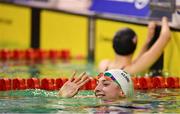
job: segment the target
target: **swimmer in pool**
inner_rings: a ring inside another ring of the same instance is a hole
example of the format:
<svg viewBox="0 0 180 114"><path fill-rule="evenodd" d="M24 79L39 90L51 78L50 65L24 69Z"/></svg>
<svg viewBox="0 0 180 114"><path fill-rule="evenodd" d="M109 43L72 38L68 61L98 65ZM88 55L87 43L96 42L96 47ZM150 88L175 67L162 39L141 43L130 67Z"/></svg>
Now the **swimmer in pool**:
<svg viewBox="0 0 180 114"><path fill-rule="evenodd" d="M103 72L108 69L123 69L129 73L133 75L134 74L140 73L145 71L149 69L158 59L162 53L164 49L168 43L171 35L170 30L168 23L168 19L165 17L163 17L161 22L162 24L161 31L159 37L155 43L148 49L148 46L151 40L154 35L156 24L155 22L150 22L148 26L148 32L147 36L146 41L139 54L134 60L132 58L136 48L137 42L137 36L135 32L132 29L128 28L124 28L118 31L115 35L113 39L113 47L115 54L115 56L113 60L106 59L102 60L99 64L99 71L102 72Z"/></svg>
<svg viewBox="0 0 180 114"><path fill-rule="evenodd" d="M99 74L97 82L97 85L94 91L96 97L101 99L105 101L112 101L120 99L120 98L124 98L133 96L133 92L134 92L133 88L133 84L129 74L123 70L117 69L112 69ZM70 79L63 85L59 91L59 96L66 97L70 98L71 97L75 96L78 92L78 91L84 84L88 82L90 78L86 73L82 73L78 78L74 79L74 78L76 74L75 72Z"/></svg>

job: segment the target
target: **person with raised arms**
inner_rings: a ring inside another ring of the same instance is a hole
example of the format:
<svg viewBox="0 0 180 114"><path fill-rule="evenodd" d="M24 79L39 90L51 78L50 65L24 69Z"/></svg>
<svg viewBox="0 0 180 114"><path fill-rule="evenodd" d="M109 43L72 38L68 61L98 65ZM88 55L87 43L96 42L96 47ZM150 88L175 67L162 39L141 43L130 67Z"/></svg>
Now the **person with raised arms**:
<svg viewBox="0 0 180 114"><path fill-rule="evenodd" d="M149 69L158 59L161 55L164 49L168 43L170 39L171 35L167 17L163 17L161 22L162 24L160 34L158 38L154 44L149 48L148 47L150 42L154 35L156 26L156 23L152 21L152 22L149 23L148 28L148 32L147 36L146 41L139 54L135 59L133 59L133 55L135 51L137 43L137 36L135 32L130 28L124 28L118 31L115 35L113 39L113 47L115 54L115 56L113 60L106 59L102 60L99 64L99 71L102 72L109 69L123 69L127 72L131 74L131 75L140 73L145 71Z"/></svg>

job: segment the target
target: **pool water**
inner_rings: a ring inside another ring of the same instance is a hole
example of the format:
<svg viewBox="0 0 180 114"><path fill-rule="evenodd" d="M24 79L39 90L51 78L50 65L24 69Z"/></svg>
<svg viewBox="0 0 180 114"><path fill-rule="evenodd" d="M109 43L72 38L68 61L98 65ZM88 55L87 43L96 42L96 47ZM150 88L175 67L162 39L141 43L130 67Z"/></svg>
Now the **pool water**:
<svg viewBox="0 0 180 114"><path fill-rule="evenodd" d="M91 63L90 63L85 60L75 60L63 61L59 60L53 61L46 60L46 61L37 62L31 61L10 61L4 62L0 61L0 78L6 77L7 78L27 78L31 77L44 78L48 78L46 77L53 78L66 77L70 77L74 71L77 71L77 73L81 73L85 71L90 75L92 76L96 76L98 73L96 69L96 66Z"/></svg>
<svg viewBox="0 0 180 114"><path fill-rule="evenodd" d="M49 91L41 90L37 89L37 90L12 91L0 92L0 109L1 113L56 113L111 113L109 112L118 113L122 112L133 113L160 113L158 112L167 113L180 113L180 90L178 89L162 89L160 90L136 91L134 98L121 100L111 103L104 103L99 99L92 96L94 95L93 91L80 91L75 97L71 98L62 98L57 95L58 91Z"/></svg>
<svg viewBox="0 0 180 114"><path fill-rule="evenodd" d="M118 101L114 102L103 102L99 99L94 97L93 91L80 91L75 97L71 98L62 98L58 96L58 91L49 91L37 89L33 90L29 89L30 90L4 91L0 91L0 113L64 113L93 113L97 114L101 113L122 113L120 112L129 113L180 113L180 89L162 89L140 90L136 90L133 99L122 99ZM64 76L69 77L75 69L79 73L86 71L89 75L95 76L98 74L94 65L82 60L83 61L58 61L52 62L46 61L42 63L35 63L37 64L29 63L20 63L16 61L0 62L0 78L18 78L16 77L23 78L35 77L42 78L46 78L44 77L53 78L58 78Z"/></svg>

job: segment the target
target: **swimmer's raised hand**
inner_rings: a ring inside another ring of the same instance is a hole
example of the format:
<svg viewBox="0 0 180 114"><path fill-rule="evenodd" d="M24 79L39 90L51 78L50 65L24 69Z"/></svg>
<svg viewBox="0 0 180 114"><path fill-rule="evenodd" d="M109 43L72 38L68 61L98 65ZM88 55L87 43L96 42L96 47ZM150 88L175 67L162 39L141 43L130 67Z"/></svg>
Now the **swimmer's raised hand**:
<svg viewBox="0 0 180 114"><path fill-rule="evenodd" d="M161 36L165 38L168 38L169 39L171 35L170 30L170 28L168 22L168 18L167 17L163 17L162 20L162 29L160 35Z"/></svg>
<svg viewBox="0 0 180 114"><path fill-rule="evenodd" d="M84 73L83 71L82 75L81 73L79 77L74 79L74 78L76 74L76 72L74 72L72 76L61 88L59 92L59 96L66 97L72 97L77 94L79 89L86 83L88 82L90 78L88 76L85 71Z"/></svg>
<svg viewBox="0 0 180 114"><path fill-rule="evenodd" d="M154 21L150 21L152 22L149 22L148 27L148 31L147 36L146 43L149 44L153 37L155 33L156 23Z"/></svg>

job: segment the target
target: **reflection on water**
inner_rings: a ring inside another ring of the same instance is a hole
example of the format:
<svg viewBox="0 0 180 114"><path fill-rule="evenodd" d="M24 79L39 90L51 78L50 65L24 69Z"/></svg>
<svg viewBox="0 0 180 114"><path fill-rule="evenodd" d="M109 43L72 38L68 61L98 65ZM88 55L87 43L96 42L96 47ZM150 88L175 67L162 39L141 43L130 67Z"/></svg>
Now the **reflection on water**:
<svg viewBox="0 0 180 114"><path fill-rule="evenodd" d="M19 113L92 113L96 114L101 113L118 113L122 112L131 113L160 113L158 112L167 113L180 113L180 90L178 89L163 89L159 90L143 91L136 91L136 93L133 99L126 99L114 102L108 103L103 102L99 99L92 97L94 95L93 91L81 91L76 97L72 98L62 98L57 96L57 91L50 91L40 90L35 90L13 91L0 92L0 107L1 113L10 113L14 112Z"/></svg>

